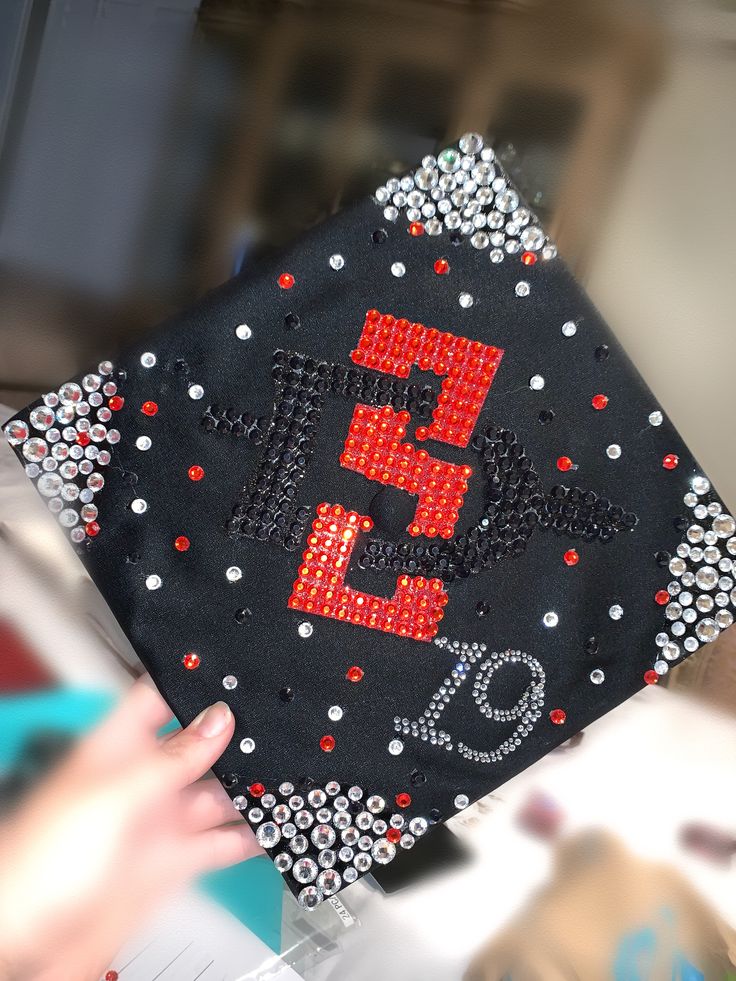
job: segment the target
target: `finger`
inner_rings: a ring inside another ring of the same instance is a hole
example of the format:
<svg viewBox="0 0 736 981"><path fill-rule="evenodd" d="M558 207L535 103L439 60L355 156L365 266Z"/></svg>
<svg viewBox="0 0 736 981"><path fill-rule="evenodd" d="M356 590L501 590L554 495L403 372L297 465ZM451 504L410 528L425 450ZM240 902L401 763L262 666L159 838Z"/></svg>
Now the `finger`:
<svg viewBox="0 0 736 981"><path fill-rule="evenodd" d="M229 825L201 832L192 836L187 847L187 852L192 861L195 874L201 874L205 872L228 867L255 856L263 854L263 849L257 844L253 832L245 822L241 820L241 824Z"/></svg>
<svg viewBox="0 0 736 981"><path fill-rule="evenodd" d="M202 831L218 827L224 824L239 822L242 820L226 792L216 779L207 779L198 782L185 789L182 793L180 801L180 814L184 827L190 831Z"/></svg>
<svg viewBox="0 0 736 981"><path fill-rule="evenodd" d="M202 777L223 753L232 737L235 724L233 714L225 702L217 702L206 709L188 726L166 741L159 744L141 769L139 777L147 786L147 790L162 789L182 789Z"/></svg>
<svg viewBox="0 0 736 981"><path fill-rule="evenodd" d="M86 767L96 768L102 765L108 773L114 767L124 765L155 744L156 732L173 717L171 711L155 687L147 673L136 681L106 719L79 744L76 760Z"/></svg>
<svg viewBox="0 0 736 981"><path fill-rule="evenodd" d="M155 737L159 729L171 721L173 717L173 713L159 692L149 675L145 674L138 679L129 690L117 711L119 724L129 725L145 732L151 737Z"/></svg>

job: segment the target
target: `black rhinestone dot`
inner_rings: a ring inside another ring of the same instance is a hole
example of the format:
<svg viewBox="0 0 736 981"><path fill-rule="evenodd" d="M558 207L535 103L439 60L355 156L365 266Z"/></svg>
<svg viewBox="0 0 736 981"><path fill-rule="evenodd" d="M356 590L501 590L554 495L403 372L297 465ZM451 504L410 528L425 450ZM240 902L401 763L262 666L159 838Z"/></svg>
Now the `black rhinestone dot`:
<svg viewBox="0 0 736 981"><path fill-rule="evenodd" d="M126 555L125 559L126 563L131 564L137 564L141 558L140 554L136 552L133 552Z"/></svg>
<svg viewBox="0 0 736 981"><path fill-rule="evenodd" d="M661 567L667 567L671 559L671 554L668 552L663 550L656 553L655 558L656 563Z"/></svg>
<svg viewBox="0 0 736 981"><path fill-rule="evenodd" d="M441 820L442 816L441 811L436 808L432 808L429 812L429 818L431 823L437 823Z"/></svg>
<svg viewBox="0 0 736 981"><path fill-rule="evenodd" d="M386 241L388 236L386 230L382 228L380 228L373 231L371 236L372 240L375 244L381 244Z"/></svg>
<svg viewBox="0 0 736 981"><path fill-rule="evenodd" d="M248 608L240 608L235 613L235 621L241 624L246 622L252 615L252 611Z"/></svg>
<svg viewBox="0 0 736 981"><path fill-rule="evenodd" d="M284 702L287 703L292 701L295 695L293 689L289 687L285 687L280 690L279 695L280 699Z"/></svg>
<svg viewBox="0 0 736 981"><path fill-rule="evenodd" d="M295 329L299 327L301 322L299 316L292 312L290 312L285 316L284 321L285 327L288 329Z"/></svg>
<svg viewBox="0 0 736 981"><path fill-rule="evenodd" d="M186 361L181 358L177 358L174 365L175 370L180 371L185 371L188 366Z"/></svg>
<svg viewBox="0 0 736 981"><path fill-rule="evenodd" d="M221 780L225 788L232 788L238 784L239 780L239 775L232 773L226 773L222 775Z"/></svg>
<svg viewBox="0 0 736 981"><path fill-rule="evenodd" d="M601 362L605 361L609 357L610 351L608 345L603 344L596 348L594 353L597 361Z"/></svg>
<svg viewBox="0 0 736 981"><path fill-rule="evenodd" d="M426 775L422 771L414 770L410 777L410 781L412 785L416 787L423 785L426 781Z"/></svg>
<svg viewBox="0 0 736 981"><path fill-rule="evenodd" d="M594 636L590 636L584 645L584 649L585 653L591 655L597 653L599 649L599 644L597 638Z"/></svg>
<svg viewBox="0 0 736 981"><path fill-rule="evenodd" d="M485 601L479 601L476 606L476 613L478 617L483 617L487 616L490 612L490 604Z"/></svg>

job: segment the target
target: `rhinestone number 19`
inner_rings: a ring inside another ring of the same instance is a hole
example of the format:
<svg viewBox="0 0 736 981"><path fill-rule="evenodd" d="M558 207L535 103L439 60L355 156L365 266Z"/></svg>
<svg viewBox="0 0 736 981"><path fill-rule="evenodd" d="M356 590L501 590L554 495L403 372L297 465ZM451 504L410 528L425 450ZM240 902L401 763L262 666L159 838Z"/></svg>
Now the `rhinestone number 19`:
<svg viewBox="0 0 736 981"><path fill-rule="evenodd" d="M482 764L495 763L516 750L524 738L529 735L540 716L544 704L545 674L541 665L535 658L521 651L509 650L502 653L493 652L488 654L485 644L453 642L443 638L434 642L440 647L459 656L455 666L439 688L418 720L394 717L394 727L396 732L422 739L450 751L454 749L467 760ZM488 719L499 722L519 720L513 732L492 750L478 750L438 727L445 708L452 701L479 661L478 668L474 675L472 695L479 712ZM494 708L489 704L488 691L494 674L507 665L514 663L522 664L527 668L531 676L528 684L515 704L510 708Z"/></svg>

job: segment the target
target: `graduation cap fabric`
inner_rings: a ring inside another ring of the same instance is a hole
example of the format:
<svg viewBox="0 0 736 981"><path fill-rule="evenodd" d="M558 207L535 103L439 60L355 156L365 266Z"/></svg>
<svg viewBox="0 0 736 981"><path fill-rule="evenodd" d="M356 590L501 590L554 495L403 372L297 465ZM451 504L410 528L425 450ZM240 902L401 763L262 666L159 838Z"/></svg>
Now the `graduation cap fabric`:
<svg viewBox="0 0 736 981"><path fill-rule="evenodd" d="M125 355L64 384L5 425L7 436L179 719L186 724L207 704L224 697L235 711L236 736L215 771L303 906L310 908L378 865L395 861L436 823L489 792L716 636L733 621L736 526L698 465L480 136L470 133L402 179L390 179L375 195L317 227L280 256L230 281Z"/></svg>

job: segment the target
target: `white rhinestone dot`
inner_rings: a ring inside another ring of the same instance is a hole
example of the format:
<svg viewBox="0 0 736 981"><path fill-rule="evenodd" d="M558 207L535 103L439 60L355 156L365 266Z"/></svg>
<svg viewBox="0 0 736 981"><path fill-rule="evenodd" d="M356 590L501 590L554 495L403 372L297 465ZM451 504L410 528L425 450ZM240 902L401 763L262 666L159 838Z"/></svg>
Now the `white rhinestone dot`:
<svg viewBox="0 0 736 981"><path fill-rule="evenodd" d="M189 397L194 400L198 400L202 398L204 394L204 390L202 386L198 384L193 384L189 386L188 393Z"/></svg>
<svg viewBox="0 0 736 981"><path fill-rule="evenodd" d="M405 265L401 262L394 262L391 267L391 271L392 275L398 278L403 277L406 271Z"/></svg>
<svg viewBox="0 0 736 981"><path fill-rule="evenodd" d="M142 366L146 368L150 368L154 366L157 360L155 355L151 352L146 352L141 355L140 361Z"/></svg>
<svg viewBox="0 0 736 981"><path fill-rule="evenodd" d="M237 687L238 681L236 677L232 675L228 675L223 678L222 685L227 690L232 690Z"/></svg>
<svg viewBox="0 0 736 981"><path fill-rule="evenodd" d="M248 754L252 753L255 749L255 743L253 739L249 737L247 737L240 741L240 749L243 753Z"/></svg>
<svg viewBox="0 0 736 981"><path fill-rule="evenodd" d="M146 577L145 584L148 590L155 590L161 587L162 583L161 577L156 574L152 574Z"/></svg>
<svg viewBox="0 0 736 981"><path fill-rule="evenodd" d="M329 263L332 269L336 271L341 270L344 266L345 262L344 257L340 254L334 254L330 256Z"/></svg>
<svg viewBox="0 0 736 981"><path fill-rule="evenodd" d="M236 582L242 578L242 570L236 566L232 566L227 569L225 574L228 581L231 582Z"/></svg>
<svg viewBox="0 0 736 981"><path fill-rule="evenodd" d="M238 325L235 329L235 333L237 338L241 340L247 340L251 338L252 334L251 328L246 324L245 323Z"/></svg>
<svg viewBox="0 0 736 981"><path fill-rule="evenodd" d="M529 380L529 386L531 390L535 391L539 391L543 389L545 385L545 381L542 375L537 374L532 376Z"/></svg>
<svg viewBox="0 0 736 981"><path fill-rule="evenodd" d="M568 321L563 324L561 330L563 335L566 337L571 337L575 335L577 331L577 324L573 321Z"/></svg>
<svg viewBox="0 0 736 981"><path fill-rule="evenodd" d="M299 636L306 639L312 636L313 630L313 625L308 621L304 621L298 625L298 632Z"/></svg>
<svg viewBox="0 0 736 981"><path fill-rule="evenodd" d="M663 415L661 411L657 410L651 412L648 418L649 423L653 426L660 426L663 421Z"/></svg>
<svg viewBox="0 0 736 981"><path fill-rule="evenodd" d="M607 447L606 452L607 456L611 459L618 459L621 455L621 449L620 445L616 444L612 444Z"/></svg>
<svg viewBox="0 0 736 981"><path fill-rule="evenodd" d="M464 292L459 295L458 300L460 306L465 309L469 308L473 305L474 301L473 297L470 293Z"/></svg>

